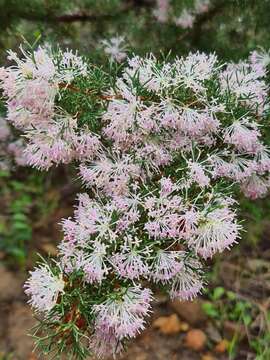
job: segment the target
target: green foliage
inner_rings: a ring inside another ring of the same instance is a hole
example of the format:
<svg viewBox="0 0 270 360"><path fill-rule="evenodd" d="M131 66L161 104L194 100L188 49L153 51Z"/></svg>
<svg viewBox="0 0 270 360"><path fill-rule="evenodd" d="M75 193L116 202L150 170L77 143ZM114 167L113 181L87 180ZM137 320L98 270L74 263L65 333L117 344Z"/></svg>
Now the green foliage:
<svg viewBox="0 0 270 360"><path fill-rule="evenodd" d="M269 348L270 340L270 331L262 336L258 337L258 338L251 341L251 347L255 350L257 355L255 359L256 360L268 360L270 357L270 346Z"/></svg>
<svg viewBox="0 0 270 360"><path fill-rule="evenodd" d="M46 199L44 191L45 189L45 176L34 171L22 171L21 178L13 178L14 173L5 171L0 171L0 193L2 201L2 209L0 219L0 249L3 253L5 258L13 265L24 266L27 259L28 250L33 246L32 242L33 236L33 225L49 214L54 209L57 204L56 199Z"/></svg>
<svg viewBox="0 0 270 360"><path fill-rule="evenodd" d="M260 311L260 309L257 304L242 298L237 294L222 287L217 287L213 289L206 291L207 295L207 300L202 305L203 310L208 317L213 319L221 331L223 331L225 322L228 321L235 325L236 330L229 344L228 350L229 358L232 359L237 359L238 353L238 348L241 338L237 328L241 325L247 332L247 336L250 347L256 352L256 360L265 360L269 359L269 341L270 339L268 329L270 325L270 312L268 315L268 319L265 319L265 325L263 329L261 329L259 334L252 334L250 327L257 317Z"/></svg>
<svg viewBox="0 0 270 360"><path fill-rule="evenodd" d="M3 251L8 255L14 258L19 264L23 265L26 258L26 243L30 241L32 237L32 228L28 217L31 207L31 198L30 193L24 193L25 183L14 180L10 180L8 172L1 172L0 174L2 183L3 180L8 181L8 186L1 187L1 196L3 200L6 199L6 209L5 213L2 217L0 225L1 249Z"/></svg>

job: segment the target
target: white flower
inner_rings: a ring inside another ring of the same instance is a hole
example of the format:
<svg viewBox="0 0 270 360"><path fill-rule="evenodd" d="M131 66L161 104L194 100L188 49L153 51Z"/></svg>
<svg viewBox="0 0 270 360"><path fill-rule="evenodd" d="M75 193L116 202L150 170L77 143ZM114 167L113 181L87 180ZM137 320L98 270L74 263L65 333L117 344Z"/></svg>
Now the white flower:
<svg viewBox="0 0 270 360"><path fill-rule="evenodd" d="M216 209L208 213L203 220L203 222L198 227L195 235L188 240L189 246L195 249L198 254L205 258L211 257L217 252L221 252L230 247L234 243L236 243L239 236L239 232L242 227L236 223L235 218L235 213L228 208L225 207Z"/></svg>
<svg viewBox="0 0 270 360"><path fill-rule="evenodd" d="M116 61L118 62L122 62L127 56L127 55L125 51L126 48L125 43L125 39L122 35L118 37L111 37L113 38L107 40L105 39L101 41L101 42L104 47L104 52L108 55L109 55L111 59Z"/></svg>
<svg viewBox="0 0 270 360"><path fill-rule="evenodd" d="M181 259L182 251L169 251L159 250L155 258L151 268L151 277L155 282L159 282L166 283L172 278L180 271L183 266L183 263Z"/></svg>
<svg viewBox="0 0 270 360"><path fill-rule="evenodd" d="M217 56L214 54L208 54L197 52L195 53L191 53L185 58L182 57L176 60L175 64L177 73L175 78L176 82L182 82L183 84L197 92L205 88L202 83L206 80L210 79L216 72L219 67L217 61Z"/></svg>
<svg viewBox="0 0 270 360"><path fill-rule="evenodd" d="M193 300L201 291L203 287L203 281L201 275L201 263L197 259L192 258L183 260L183 265L181 269L174 278L171 288L170 293L171 298L173 299L177 298L181 300Z"/></svg>
<svg viewBox="0 0 270 360"><path fill-rule="evenodd" d="M58 297L60 293L64 293L64 288L65 284L63 280L62 273L56 276L52 272L48 265L42 265L37 267L34 271L30 272L30 278L26 282L24 286L26 294L31 297L29 303L39 312L48 312L56 305Z"/></svg>
<svg viewBox="0 0 270 360"><path fill-rule="evenodd" d="M120 340L126 337L135 337L138 333L144 329L145 322L144 317L148 315L150 310L150 303L152 299L151 292L149 289L142 289L139 287L129 287L123 295L115 293L116 298L110 298L103 303L98 305L94 305L93 309L96 316L96 329L98 330L105 327L108 333L109 329L113 335Z"/></svg>
<svg viewBox="0 0 270 360"><path fill-rule="evenodd" d="M101 283L105 276L108 272L108 269L104 262L106 254L106 245L98 241L95 241L94 246L93 252L89 255L85 254L84 265L83 263L83 268L85 275L86 280L90 283L97 282Z"/></svg>

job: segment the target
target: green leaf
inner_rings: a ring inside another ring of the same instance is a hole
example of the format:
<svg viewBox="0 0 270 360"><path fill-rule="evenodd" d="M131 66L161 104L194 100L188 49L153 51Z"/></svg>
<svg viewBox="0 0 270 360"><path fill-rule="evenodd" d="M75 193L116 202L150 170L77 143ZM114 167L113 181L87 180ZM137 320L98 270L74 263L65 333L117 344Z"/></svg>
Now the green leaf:
<svg viewBox="0 0 270 360"><path fill-rule="evenodd" d="M219 312L213 304L209 302L205 302L202 304L202 308L204 312L205 312L207 316L214 318L220 317L219 316Z"/></svg>
<svg viewBox="0 0 270 360"><path fill-rule="evenodd" d="M226 294L229 300L233 301L236 300L237 297L235 293L231 291L227 291Z"/></svg>
<svg viewBox="0 0 270 360"><path fill-rule="evenodd" d="M218 300L224 295L225 291L226 290L222 287L216 287L213 292L212 298L214 299L212 300Z"/></svg>

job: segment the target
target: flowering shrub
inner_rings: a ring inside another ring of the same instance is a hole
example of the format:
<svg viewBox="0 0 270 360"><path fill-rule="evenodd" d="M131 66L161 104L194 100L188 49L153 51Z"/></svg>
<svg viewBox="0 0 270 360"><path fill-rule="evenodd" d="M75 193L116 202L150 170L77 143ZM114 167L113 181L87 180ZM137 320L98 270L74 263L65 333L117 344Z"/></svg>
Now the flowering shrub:
<svg viewBox="0 0 270 360"><path fill-rule="evenodd" d="M7 119L22 132L26 140L25 156L30 165L44 170L61 163L77 162L80 177L89 192L78 195L78 203L73 217L62 221L64 237L59 247L59 258L50 265L43 263L33 271L25 286L31 304L42 317L41 327L37 330L38 342L46 353L60 354L68 348L74 357L83 359L90 353L102 357L121 352L127 340L134 337L144 329L147 317L151 311L152 284L166 291L171 298L191 300L201 292L205 283L204 260L231 247L240 237L241 225L237 223L236 208L233 192L241 189L245 195L254 198L262 197L268 191L270 162L269 151L263 141L269 106L266 80L269 55L264 52L253 52L248 60L235 64L221 64L215 54L192 53L169 62L157 60L153 55L143 58L136 56L128 59L126 66L111 65L110 72L106 73L70 51L53 51L48 47L40 47L32 53L23 52L23 60L11 51L9 56L16 64L0 70L0 77L7 108ZM40 336L40 330L44 330L47 336Z"/></svg>

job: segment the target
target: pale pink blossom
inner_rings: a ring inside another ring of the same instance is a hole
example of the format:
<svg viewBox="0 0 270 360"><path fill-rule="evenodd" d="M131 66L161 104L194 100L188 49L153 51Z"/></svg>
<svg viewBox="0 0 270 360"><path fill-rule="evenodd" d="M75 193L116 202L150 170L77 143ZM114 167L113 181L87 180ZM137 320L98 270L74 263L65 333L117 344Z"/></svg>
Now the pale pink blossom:
<svg viewBox="0 0 270 360"><path fill-rule="evenodd" d="M194 12L197 14L202 14L206 12L208 12L210 5L210 0L195 0L194 8Z"/></svg>
<svg viewBox="0 0 270 360"><path fill-rule="evenodd" d="M232 92L242 103L247 105L251 108L257 110L261 115L266 109L266 104L267 92L268 88L264 80L265 79L261 79L261 72L257 72L257 70L251 67L248 63L242 62L236 64L229 64L225 70L220 74L220 82L222 90Z"/></svg>
<svg viewBox="0 0 270 360"><path fill-rule="evenodd" d="M108 355L112 355L114 359L118 355L122 353L124 349L123 345L116 336L114 330L108 327L106 323L101 324L96 327L94 334L90 337L89 342L89 348L94 354L97 358L102 359L108 357Z"/></svg>
<svg viewBox="0 0 270 360"><path fill-rule="evenodd" d="M196 259L190 258L185 259L183 255L183 265L178 273L173 278L170 291L170 295L172 299L176 299L188 301L193 300L201 292L203 288L204 282L201 275L202 266L200 262Z"/></svg>
<svg viewBox="0 0 270 360"><path fill-rule="evenodd" d="M95 241L93 245L93 249L90 248L91 250L90 254L85 253L84 262L82 268L84 272L85 280L90 283L97 282L101 283L103 279L104 279L108 272L108 267L105 263L106 253L107 255L106 249L106 245L98 241Z"/></svg>
<svg viewBox="0 0 270 360"><path fill-rule="evenodd" d="M245 196L254 200L255 199L264 197L268 191L269 187L269 183L264 179L254 174L241 183L241 189Z"/></svg>
<svg viewBox="0 0 270 360"><path fill-rule="evenodd" d="M240 121L236 121L231 125L225 129L224 136L224 141L235 146L238 151L250 153L256 153L260 147L259 138L261 135L255 123L248 122L248 119L241 119Z"/></svg>
<svg viewBox="0 0 270 360"><path fill-rule="evenodd" d="M222 208L218 208L214 210L209 212L201 218L200 222L194 235L188 239L189 246L195 250L195 252L204 258L212 257L216 252L223 252L226 248L228 249L236 242L240 235L241 226L236 223L235 214L228 208L224 207Z"/></svg>
<svg viewBox="0 0 270 360"><path fill-rule="evenodd" d="M123 36L119 36L117 37L113 37L107 40L107 39L102 40L102 44L104 48L104 52L109 56L111 60L114 60L118 62L122 62L127 56L126 51L126 47L125 43L126 41L124 37Z"/></svg>
<svg viewBox="0 0 270 360"><path fill-rule="evenodd" d="M156 282L168 283L181 269L184 265L183 266L182 258L183 252L179 251L171 251L159 250L156 255L151 266L150 277Z"/></svg>
<svg viewBox="0 0 270 360"><path fill-rule="evenodd" d="M183 57L176 59L175 64L175 70L176 72L174 80L174 84L182 84L190 88L197 93L202 91L205 89L204 82L212 77L217 73L220 68L216 54L213 53L208 55L208 54L197 52L195 53L189 53L187 57Z"/></svg>
<svg viewBox="0 0 270 360"><path fill-rule="evenodd" d="M61 271L58 275L53 274L51 270L48 265L44 265L37 267L34 271L30 272L30 278L26 282L24 286L25 292L30 298L29 302L33 308L39 312L49 312L56 304L59 295L64 292L64 288L65 284L63 280Z"/></svg>
<svg viewBox="0 0 270 360"><path fill-rule="evenodd" d="M134 337L142 331L145 327L145 317L150 313L150 303L152 299L151 292L149 289L142 289L139 287L129 287L123 295L119 294L117 299L107 299L104 303L93 306L93 311L96 317L95 327L99 329L104 327L112 333L118 340L122 340L124 338L130 338Z"/></svg>
<svg viewBox="0 0 270 360"><path fill-rule="evenodd" d="M147 276L149 270L145 260L141 254L135 250L131 249L130 252L117 253L112 256L110 260L118 275L125 278L131 279L131 280L140 278L142 276Z"/></svg>
<svg viewBox="0 0 270 360"><path fill-rule="evenodd" d="M203 188L209 185L210 183L210 177L207 175L206 174L204 167L200 164L196 162L190 162L192 161L188 162L188 167L190 172L190 176L191 180L195 182L202 188Z"/></svg>

